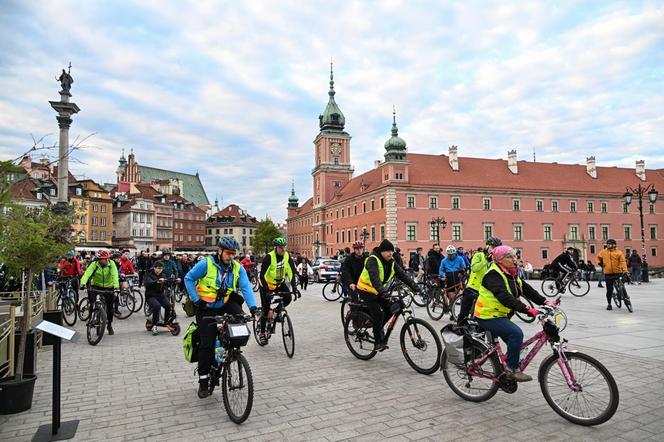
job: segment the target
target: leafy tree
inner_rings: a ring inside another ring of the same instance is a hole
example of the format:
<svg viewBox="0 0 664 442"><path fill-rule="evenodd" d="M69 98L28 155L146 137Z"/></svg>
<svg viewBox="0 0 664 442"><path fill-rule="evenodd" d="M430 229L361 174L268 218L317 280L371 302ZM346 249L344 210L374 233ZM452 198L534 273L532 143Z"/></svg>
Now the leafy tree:
<svg viewBox="0 0 664 442"><path fill-rule="evenodd" d="M10 161L0 161L0 213L4 207L5 207L11 202L11 198L10 189L12 182L9 178L10 174L26 174L22 167L16 165Z"/></svg>
<svg viewBox="0 0 664 442"><path fill-rule="evenodd" d="M29 295L32 291L33 279L35 275L43 271L60 256L65 254L71 247L71 231L69 215L65 213L56 213L50 208L39 211L18 205L10 205L5 207L4 213L0 213L0 261L6 264L11 271L18 273L22 271L27 273L27 286L22 294L22 302L24 314L21 323L21 338L19 342L19 352L15 380L20 381L23 376L23 367L30 314L27 310Z"/></svg>
<svg viewBox="0 0 664 442"><path fill-rule="evenodd" d="M271 219L267 218L257 223L253 241L253 245L256 251L260 250L264 250L266 254L272 246L272 241L277 237L281 235L277 227Z"/></svg>

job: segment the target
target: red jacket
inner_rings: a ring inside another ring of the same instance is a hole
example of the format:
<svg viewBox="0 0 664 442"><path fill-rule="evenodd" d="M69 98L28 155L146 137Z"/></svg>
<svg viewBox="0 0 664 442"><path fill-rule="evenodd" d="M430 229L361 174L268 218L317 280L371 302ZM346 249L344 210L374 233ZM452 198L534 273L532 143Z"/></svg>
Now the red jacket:
<svg viewBox="0 0 664 442"><path fill-rule="evenodd" d="M60 262L58 266L61 270L60 275L64 277L80 277L83 273L81 269L80 264L77 258L72 258L71 263L65 258Z"/></svg>
<svg viewBox="0 0 664 442"><path fill-rule="evenodd" d="M240 261L240 263L245 269L247 273L249 272L254 265L254 263L247 257L244 258L244 259Z"/></svg>
<svg viewBox="0 0 664 442"><path fill-rule="evenodd" d="M120 274L123 275L136 273L135 269L130 259L128 259L123 256L120 259Z"/></svg>

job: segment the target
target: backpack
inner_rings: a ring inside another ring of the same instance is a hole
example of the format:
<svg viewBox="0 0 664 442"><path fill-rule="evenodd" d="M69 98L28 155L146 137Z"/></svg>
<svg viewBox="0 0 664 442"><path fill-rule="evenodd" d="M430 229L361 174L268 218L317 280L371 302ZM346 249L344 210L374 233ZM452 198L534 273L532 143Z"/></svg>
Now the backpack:
<svg viewBox="0 0 664 442"><path fill-rule="evenodd" d="M198 361L198 355L200 344L200 336L197 324L193 321L188 327L185 332L183 339L183 347L184 357L187 362L193 363Z"/></svg>

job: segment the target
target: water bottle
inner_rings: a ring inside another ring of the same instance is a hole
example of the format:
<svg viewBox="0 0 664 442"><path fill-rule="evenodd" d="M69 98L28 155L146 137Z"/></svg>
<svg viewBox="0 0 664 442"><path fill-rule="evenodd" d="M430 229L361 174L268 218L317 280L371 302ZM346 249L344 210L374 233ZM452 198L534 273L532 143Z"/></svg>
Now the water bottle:
<svg viewBox="0 0 664 442"><path fill-rule="evenodd" d="M215 348L214 352L215 358L217 364L220 364L224 353L224 349L221 345L219 339L216 339L215 344Z"/></svg>

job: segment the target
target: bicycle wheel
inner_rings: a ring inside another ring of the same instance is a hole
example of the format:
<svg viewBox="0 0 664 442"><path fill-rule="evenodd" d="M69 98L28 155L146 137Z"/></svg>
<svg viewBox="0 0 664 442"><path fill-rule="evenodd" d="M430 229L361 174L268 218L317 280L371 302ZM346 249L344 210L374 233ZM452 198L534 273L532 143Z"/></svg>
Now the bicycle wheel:
<svg viewBox="0 0 664 442"><path fill-rule="evenodd" d="M428 301L428 297L426 291L426 282L417 283L419 288L418 293L413 296L413 301L416 305L420 307L424 307L427 305Z"/></svg>
<svg viewBox="0 0 664 442"><path fill-rule="evenodd" d="M250 414L253 402L253 382L252 373L246 358L238 352L230 355L222 373L222 389L224 406L229 417L234 423L239 424L245 421Z"/></svg>
<svg viewBox="0 0 664 442"><path fill-rule="evenodd" d="M404 356L409 365L416 371L423 374L431 374L437 371L440 365L440 359L442 351L442 345L432 326L427 322L418 318L411 317L406 321L401 329L400 338L401 349ZM409 336L406 340L406 332Z"/></svg>
<svg viewBox="0 0 664 442"><path fill-rule="evenodd" d="M578 389L573 390L568 386L565 374L558 370L558 355L551 355L543 361L540 367L538 376L543 396L554 411L564 418L576 424L585 426L598 425L608 421L616 412L619 402L619 393L617 385L612 375L600 362L585 354L576 352L565 352L567 360L565 365L569 374L575 378Z"/></svg>
<svg viewBox="0 0 664 442"><path fill-rule="evenodd" d="M90 315L90 308L89 301L87 297L84 297L80 299L78 307L78 316L80 320L84 322L87 321Z"/></svg>
<svg viewBox="0 0 664 442"><path fill-rule="evenodd" d="M617 308L621 308L622 304L622 300L621 293L618 293L617 290L619 289L614 288L614 290L612 296L613 301Z"/></svg>
<svg viewBox="0 0 664 442"><path fill-rule="evenodd" d="M463 295L462 292L457 292L457 293L453 299L449 304L448 307L450 318L451 320L456 322L458 318L458 316L454 309L454 305L456 304L458 300L462 299ZM460 304L459 306L459 311L460 309Z"/></svg>
<svg viewBox="0 0 664 442"><path fill-rule="evenodd" d="M74 326L77 320L77 307L74 298L65 298L62 303L62 307L63 317L65 323L70 326Z"/></svg>
<svg viewBox="0 0 664 442"><path fill-rule="evenodd" d="M432 297L426 307L428 315L434 320L438 320L442 318L445 313L445 309L444 302L442 297L446 295L443 295L439 292Z"/></svg>
<svg viewBox="0 0 664 442"><path fill-rule="evenodd" d="M114 316L121 320L127 319L133 313L135 305L135 300L130 292L126 291L122 291L118 296L118 302L117 311L114 311Z"/></svg>
<svg viewBox="0 0 664 442"><path fill-rule="evenodd" d="M87 331L87 339L89 344L94 346L98 344L102 339L105 331L106 325L106 314L103 310L99 309L95 309L92 313L90 318L86 325Z"/></svg>
<svg viewBox="0 0 664 442"><path fill-rule="evenodd" d="M526 323L530 323L534 322L536 318L532 316L527 313L523 313L518 311L515 311L515 315L521 320ZM527 307L530 308L534 308L534 306L533 302L528 299L524 297L520 298L521 302L525 301Z"/></svg>
<svg viewBox="0 0 664 442"><path fill-rule="evenodd" d="M568 287L570 292L573 296L580 297L584 296L588 293L590 289L590 285L588 281L583 279L580 280L576 278L570 280Z"/></svg>
<svg viewBox="0 0 664 442"><path fill-rule="evenodd" d="M341 296L341 287L335 282L328 282L323 286L322 293L323 297L327 300L332 302L338 300Z"/></svg>
<svg viewBox="0 0 664 442"><path fill-rule="evenodd" d="M71 288L70 288L67 293L69 298L73 300L76 304L78 301L78 296L76 292L76 291Z"/></svg>
<svg viewBox="0 0 664 442"><path fill-rule="evenodd" d="M252 321L253 333L255 339L258 345L261 346L268 345L266 344L262 344L259 339L259 324L260 318L255 319L257 320ZM266 323L266 328L269 327L268 323L267 325Z"/></svg>
<svg viewBox="0 0 664 442"><path fill-rule="evenodd" d="M556 278L552 277L548 277L542 281L542 285L541 288L543 293L548 297L554 297L558 295L559 291L556 282Z"/></svg>
<svg viewBox="0 0 664 442"><path fill-rule="evenodd" d="M622 297L624 304L630 313L634 312L633 311L633 308L630 297L627 293L625 288L623 286L622 291Z"/></svg>
<svg viewBox="0 0 664 442"><path fill-rule="evenodd" d="M369 314L362 311L356 311L350 313L346 318L344 325L344 336L346 344L351 353L357 358L363 360L368 360L372 358L376 355L375 342L373 334L373 322Z"/></svg>
<svg viewBox="0 0 664 442"><path fill-rule="evenodd" d="M136 288L132 288L131 292L134 297L135 301L134 307L133 311L137 313L138 312L143 308L144 304L144 300L143 295L140 290L141 289L134 287Z"/></svg>
<svg viewBox="0 0 664 442"><path fill-rule="evenodd" d="M463 293L455 298L454 303L450 306L451 313L457 322L459 320L460 312L461 312L461 308L463 297Z"/></svg>
<svg viewBox="0 0 664 442"><path fill-rule="evenodd" d="M143 304L144 315L147 317L151 317L152 313L152 309L147 301Z"/></svg>
<svg viewBox="0 0 664 442"><path fill-rule="evenodd" d="M175 294L174 292L175 300L177 303L181 302L181 301L183 297L183 292L180 286L179 286L175 288Z"/></svg>
<svg viewBox="0 0 664 442"><path fill-rule="evenodd" d="M341 305L340 311L341 313L341 321L342 327L344 326L345 322L345 320L350 312L350 299L346 297L342 300Z"/></svg>
<svg viewBox="0 0 664 442"><path fill-rule="evenodd" d="M294 332L290 318L288 314L284 311L282 315L281 327L282 331L282 336L285 350L288 357L292 358L294 354L295 346Z"/></svg>
<svg viewBox="0 0 664 442"><path fill-rule="evenodd" d="M441 357L441 368L446 382L453 392L465 400L473 402L483 402L493 397L499 389L499 384L485 377L469 375L467 366L458 366L453 364L448 361L446 352L444 350ZM498 377L500 372L500 366L496 354L492 354L481 366L471 363L475 371L491 377ZM471 361L477 360L482 354L488 350L486 345L474 340L469 355Z"/></svg>

